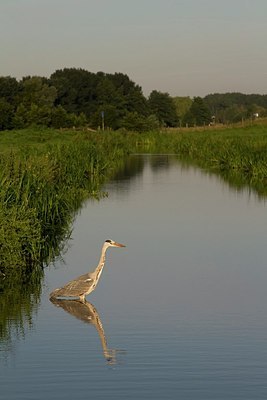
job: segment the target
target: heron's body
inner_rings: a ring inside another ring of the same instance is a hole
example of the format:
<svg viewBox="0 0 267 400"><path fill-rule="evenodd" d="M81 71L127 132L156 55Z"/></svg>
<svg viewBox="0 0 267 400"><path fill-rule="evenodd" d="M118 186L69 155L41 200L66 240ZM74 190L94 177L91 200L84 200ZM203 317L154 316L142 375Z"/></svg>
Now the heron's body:
<svg viewBox="0 0 267 400"><path fill-rule="evenodd" d="M106 240L102 248L100 259L98 265L94 271L84 274L69 282L62 287L54 290L50 295L51 298L68 297L74 298L78 298L82 301L85 301L85 296L91 293L95 288L100 278L103 268L105 264L105 257L106 251L108 247L126 247L119 243L115 242L111 240Z"/></svg>

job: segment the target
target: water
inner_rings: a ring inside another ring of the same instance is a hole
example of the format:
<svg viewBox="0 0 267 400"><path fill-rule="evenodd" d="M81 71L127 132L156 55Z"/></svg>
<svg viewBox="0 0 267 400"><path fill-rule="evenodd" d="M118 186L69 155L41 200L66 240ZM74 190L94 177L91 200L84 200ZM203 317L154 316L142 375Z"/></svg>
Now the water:
<svg viewBox="0 0 267 400"><path fill-rule="evenodd" d="M98 202L89 200L76 218L71 242L62 262L47 268L42 285L42 293L29 302L24 294L20 304L23 323L14 314L8 318L9 337L3 336L0 346L0 400L28 400L88 398L97 399L181 399L254 400L267 398L267 286L266 203L248 190L237 191L215 177L194 168L181 165L171 156L137 156L131 158L115 180L105 187L110 196ZM96 266L102 242L110 238L126 244L126 249L109 249L105 268L96 291L87 298L90 303L50 303L48 296L50 291Z"/></svg>

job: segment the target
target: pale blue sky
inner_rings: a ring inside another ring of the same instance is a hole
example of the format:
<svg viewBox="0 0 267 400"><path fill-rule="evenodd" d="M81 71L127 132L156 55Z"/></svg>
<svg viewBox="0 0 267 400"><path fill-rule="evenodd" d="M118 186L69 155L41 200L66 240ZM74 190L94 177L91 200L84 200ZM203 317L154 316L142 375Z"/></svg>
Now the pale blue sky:
<svg viewBox="0 0 267 400"><path fill-rule="evenodd" d="M37 75L48 76L57 69L68 67L80 67L93 72L102 71L111 73L123 72L142 87L146 96L154 89L177 95L203 96L209 93L232 91L240 91L246 93L267 93L267 0L0 0L0 76L10 75L19 78L26 75Z"/></svg>

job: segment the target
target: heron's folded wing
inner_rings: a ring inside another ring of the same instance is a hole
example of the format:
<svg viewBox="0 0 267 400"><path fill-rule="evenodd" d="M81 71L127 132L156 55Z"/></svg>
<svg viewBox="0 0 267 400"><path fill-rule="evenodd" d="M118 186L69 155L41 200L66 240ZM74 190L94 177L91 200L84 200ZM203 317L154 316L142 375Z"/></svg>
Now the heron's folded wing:
<svg viewBox="0 0 267 400"><path fill-rule="evenodd" d="M84 294L91 287L93 283L93 279L88 276L87 274L79 277L71 281L61 288L62 294L62 295L67 296L79 296Z"/></svg>

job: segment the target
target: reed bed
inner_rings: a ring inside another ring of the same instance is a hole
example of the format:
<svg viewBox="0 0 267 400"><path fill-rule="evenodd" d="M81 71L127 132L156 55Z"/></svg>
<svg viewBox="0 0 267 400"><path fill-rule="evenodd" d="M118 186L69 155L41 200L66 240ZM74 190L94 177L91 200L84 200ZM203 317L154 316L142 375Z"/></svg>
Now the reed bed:
<svg viewBox="0 0 267 400"><path fill-rule="evenodd" d="M43 271L41 267L59 255L65 240L69 236L72 219L84 200L89 197L99 198L102 194L101 190L102 184L124 166L125 157L130 153L136 152L177 154L177 158L218 174L230 184L239 188L248 185L253 188L262 196L267 196L267 127L263 125L252 126L223 129L201 129L166 130L141 134L122 131L95 133L41 129L29 129L21 131L1 132L0 139L0 290L2 294L0 305L0 337L10 346L14 329L21 335L31 326L32 313L36 311L40 296Z"/></svg>
<svg viewBox="0 0 267 400"><path fill-rule="evenodd" d="M246 127L212 130L166 130L141 134L125 132L88 132L44 130L32 130L5 132L0 136L0 274L31 272L36 266L48 262L60 253L61 245L70 232L70 223L83 200L91 196L96 198L100 197L102 184L114 174L127 155L134 152L167 153L175 154L179 158L219 174L230 181L236 179L250 185L261 195L267 195L267 128L265 124Z"/></svg>
<svg viewBox="0 0 267 400"><path fill-rule="evenodd" d="M209 129L204 130L168 130L158 133L158 135L150 134L144 135L139 142L139 149L146 148L146 151L155 152L167 152L176 154L181 159L186 160L200 167L221 175L226 179L233 180L233 176L244 184L250 185L260 195L266 196L267 192L267 125L256 125L254 126L213 130Z"/></svg>
<svg viewBox="0 0 267 400"><path fill-rule="evenodd" d="M16 149L6 150L0 155L0 216L1 220L0 235L0 274L17 273L25 273L25 271L31 271L37 266L50 261L60 253L61 245L70 232L70 223L83 200L90 196L97 198L101 196L101 185L111 175L120 159L125 155L126 150L122 147L107 147L104 141L100 138L89 136L83 133L72 133L72 140L61 139L61 143L48 141L40 143L36 146L34 140L31 147L24 144Z"/></svg>

